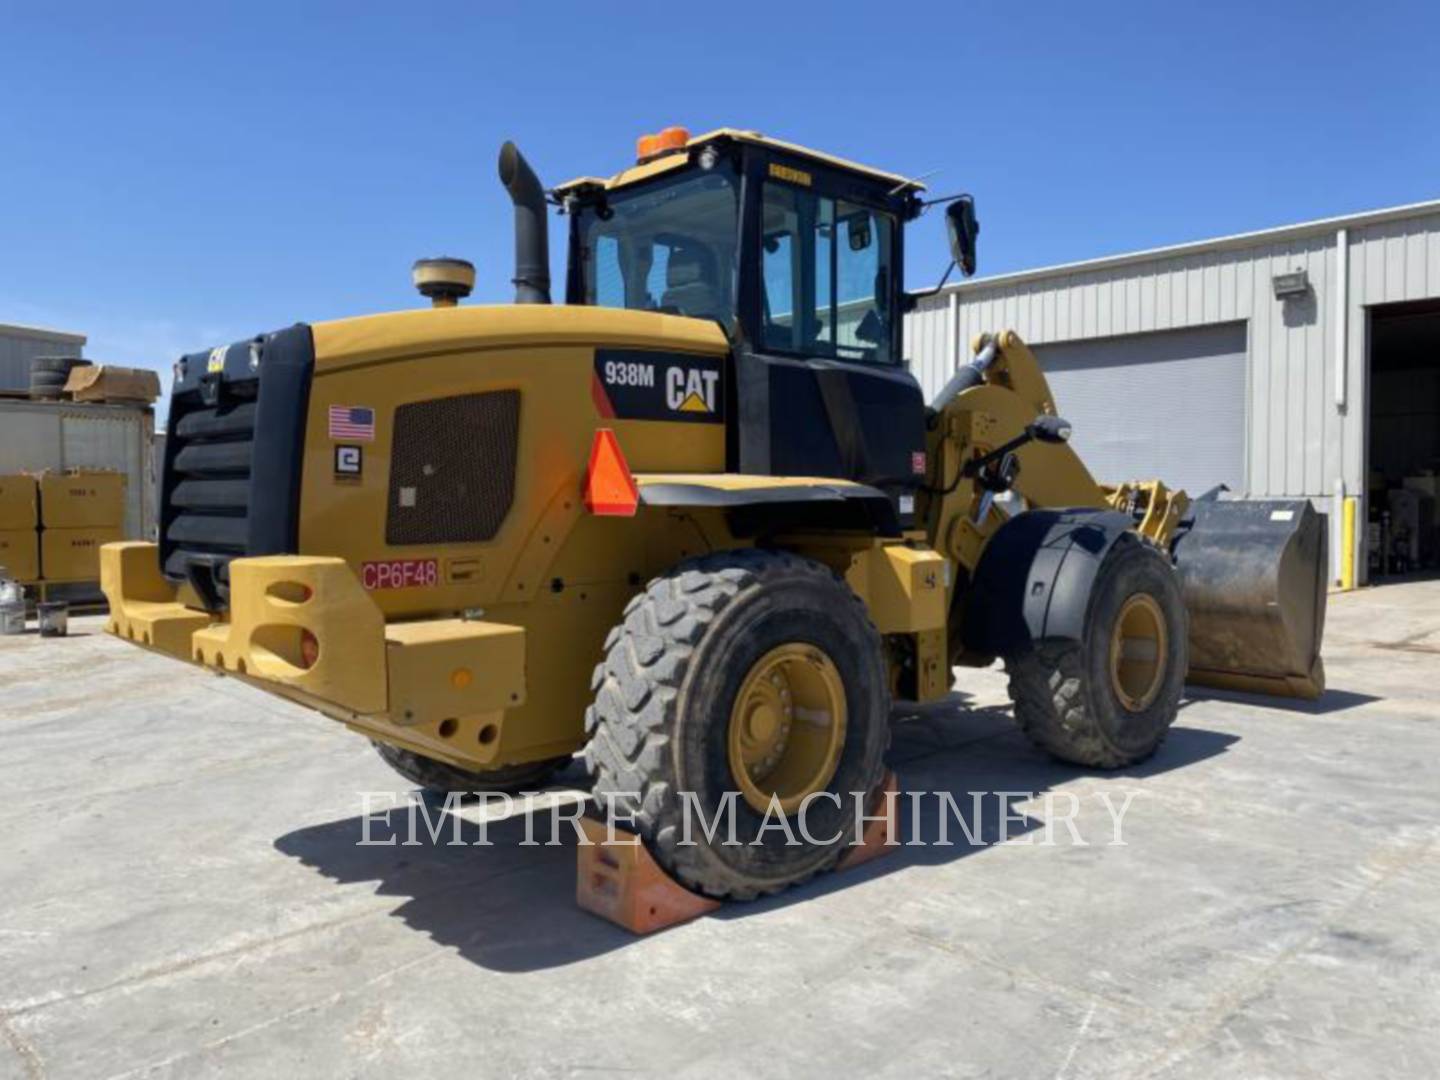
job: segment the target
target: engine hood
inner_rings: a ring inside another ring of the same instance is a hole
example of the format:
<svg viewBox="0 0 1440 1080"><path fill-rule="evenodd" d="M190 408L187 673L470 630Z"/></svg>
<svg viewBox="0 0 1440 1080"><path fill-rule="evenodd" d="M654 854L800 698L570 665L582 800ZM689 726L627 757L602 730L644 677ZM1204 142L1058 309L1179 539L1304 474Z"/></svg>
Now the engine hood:
<svg viewBox="0 0 1440 1080"><path fill-rule="evenodd" d="M585 345L664 349L715 355L727 353L730 344L721 328L714 322L686 317L622 309L561 305L499 305L407 310L312 324L317 373L406 356L521 346Z"/></svg>

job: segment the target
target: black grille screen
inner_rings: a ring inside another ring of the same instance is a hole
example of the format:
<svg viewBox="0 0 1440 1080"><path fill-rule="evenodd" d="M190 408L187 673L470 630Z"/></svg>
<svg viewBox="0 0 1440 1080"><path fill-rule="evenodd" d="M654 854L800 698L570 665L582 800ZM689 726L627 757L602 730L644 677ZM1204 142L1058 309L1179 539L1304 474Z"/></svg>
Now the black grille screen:
<svg viewBox="0 0 1440 1080"><path fill-rule="evenodd" d="M386 544L395 545L488 541L494 537L512 504L517 453L520 394L515 389L445 398L399 406L395 412L386 533Z"/></svg>
<svg viewBox="0 0 1440 1080"><path fill-rule="evenodd" d="M305 417L314 353L310 327L301 324L214 350L188 354L178 362L171 395L161 484L159 538L162 571L173 582L189 582L206 608L222 611L228 600L228 566L232 558L295 552Z"/></svg>

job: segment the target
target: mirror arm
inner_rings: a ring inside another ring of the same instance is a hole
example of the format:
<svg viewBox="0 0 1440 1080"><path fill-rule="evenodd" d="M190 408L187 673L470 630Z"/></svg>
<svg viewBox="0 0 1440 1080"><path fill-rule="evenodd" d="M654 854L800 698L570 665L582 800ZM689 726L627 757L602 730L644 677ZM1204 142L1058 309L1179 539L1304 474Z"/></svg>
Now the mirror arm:
<svg viewBox="0 0 1440 1080"><path fill-rule="evenodd" d="M956 193L958 194L949 195L921 201L919 205L924 209L933 206L946 204L970 196L969 192Z"/></svg>
<svg viewBox="0 0 1440 1080"><path fill-rule="evenodd" d="M956 261L952 258L949 265L939 283L932 288L925 290L919 290L909 294L913 300L923 299L938 294L944 287L957 265Z"/></svg>

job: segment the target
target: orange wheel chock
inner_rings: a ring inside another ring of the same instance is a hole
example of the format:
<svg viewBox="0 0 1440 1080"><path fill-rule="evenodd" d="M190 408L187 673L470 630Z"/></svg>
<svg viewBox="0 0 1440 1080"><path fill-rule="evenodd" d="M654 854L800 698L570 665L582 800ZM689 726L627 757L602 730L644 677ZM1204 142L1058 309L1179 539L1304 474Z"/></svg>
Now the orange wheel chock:
<svg viewBox="0 0 1440 1080"><path fill-rule="evenodd" d="M577 903L583 909L600 916L640 936L693 919L718 908L721 902L691 892L665 873L635 834L615 827L609 840L604 822L585 817L579 821L590 844L577 846Z"/></svg>
<svg viewBox="0 0 1440 1080"><path fill-rule="evenodd" d="M605 823L588 817L579 819L589 843L577 845L577 905L639 936L689 921L718 909L722 902L692 892L670 877L658 864L635 834L615 827L608 838ZM872 814L885 807L884 816L868 821L858 844L845 851L835 869L849 870L898 849L898 787L894 773L886 770Z"/></svg>
<svg viewBox="0 0 1440 1080"><path fill-rule="evenodd" d="M877 805L871 808L871 813L878 814L876 819L868 821L861 837L860 843L848 849L836 865L837 872L852 869L879 857L896 852L900 845L898 782L894 773L887 769L877 794ZM882 806L885 817L878 818Z"/></svg>

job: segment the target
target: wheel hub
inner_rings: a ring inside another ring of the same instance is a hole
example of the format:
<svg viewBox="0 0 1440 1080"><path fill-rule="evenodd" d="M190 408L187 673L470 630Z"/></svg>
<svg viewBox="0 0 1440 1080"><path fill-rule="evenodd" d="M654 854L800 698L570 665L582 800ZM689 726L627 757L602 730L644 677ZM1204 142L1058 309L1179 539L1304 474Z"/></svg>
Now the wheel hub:
<svg viewBox="0 0 1440 1080"><path fill-rule="evenodd" d="M1121 705L1129 712L1139 712L1149 707L1157 697L1165 680L1168 651L1168 633L1164 615L1157 601L1147 593L1137 593L1128 598L1120 609L1112 629L1109 656L1112 686Z"/></svg>
<svg viewBox="0 0 1440 1080"><path fill-rule="evenodd" d="M807 796L825 789L836 771L844 743L846 719L844 686L834 662L818 648L807 644L791 643L774 648L759 659L748 672L733 703L727 741L730 772L746 802L759 812L766 812L774 795L784 813L793 813Z"/></svg>

